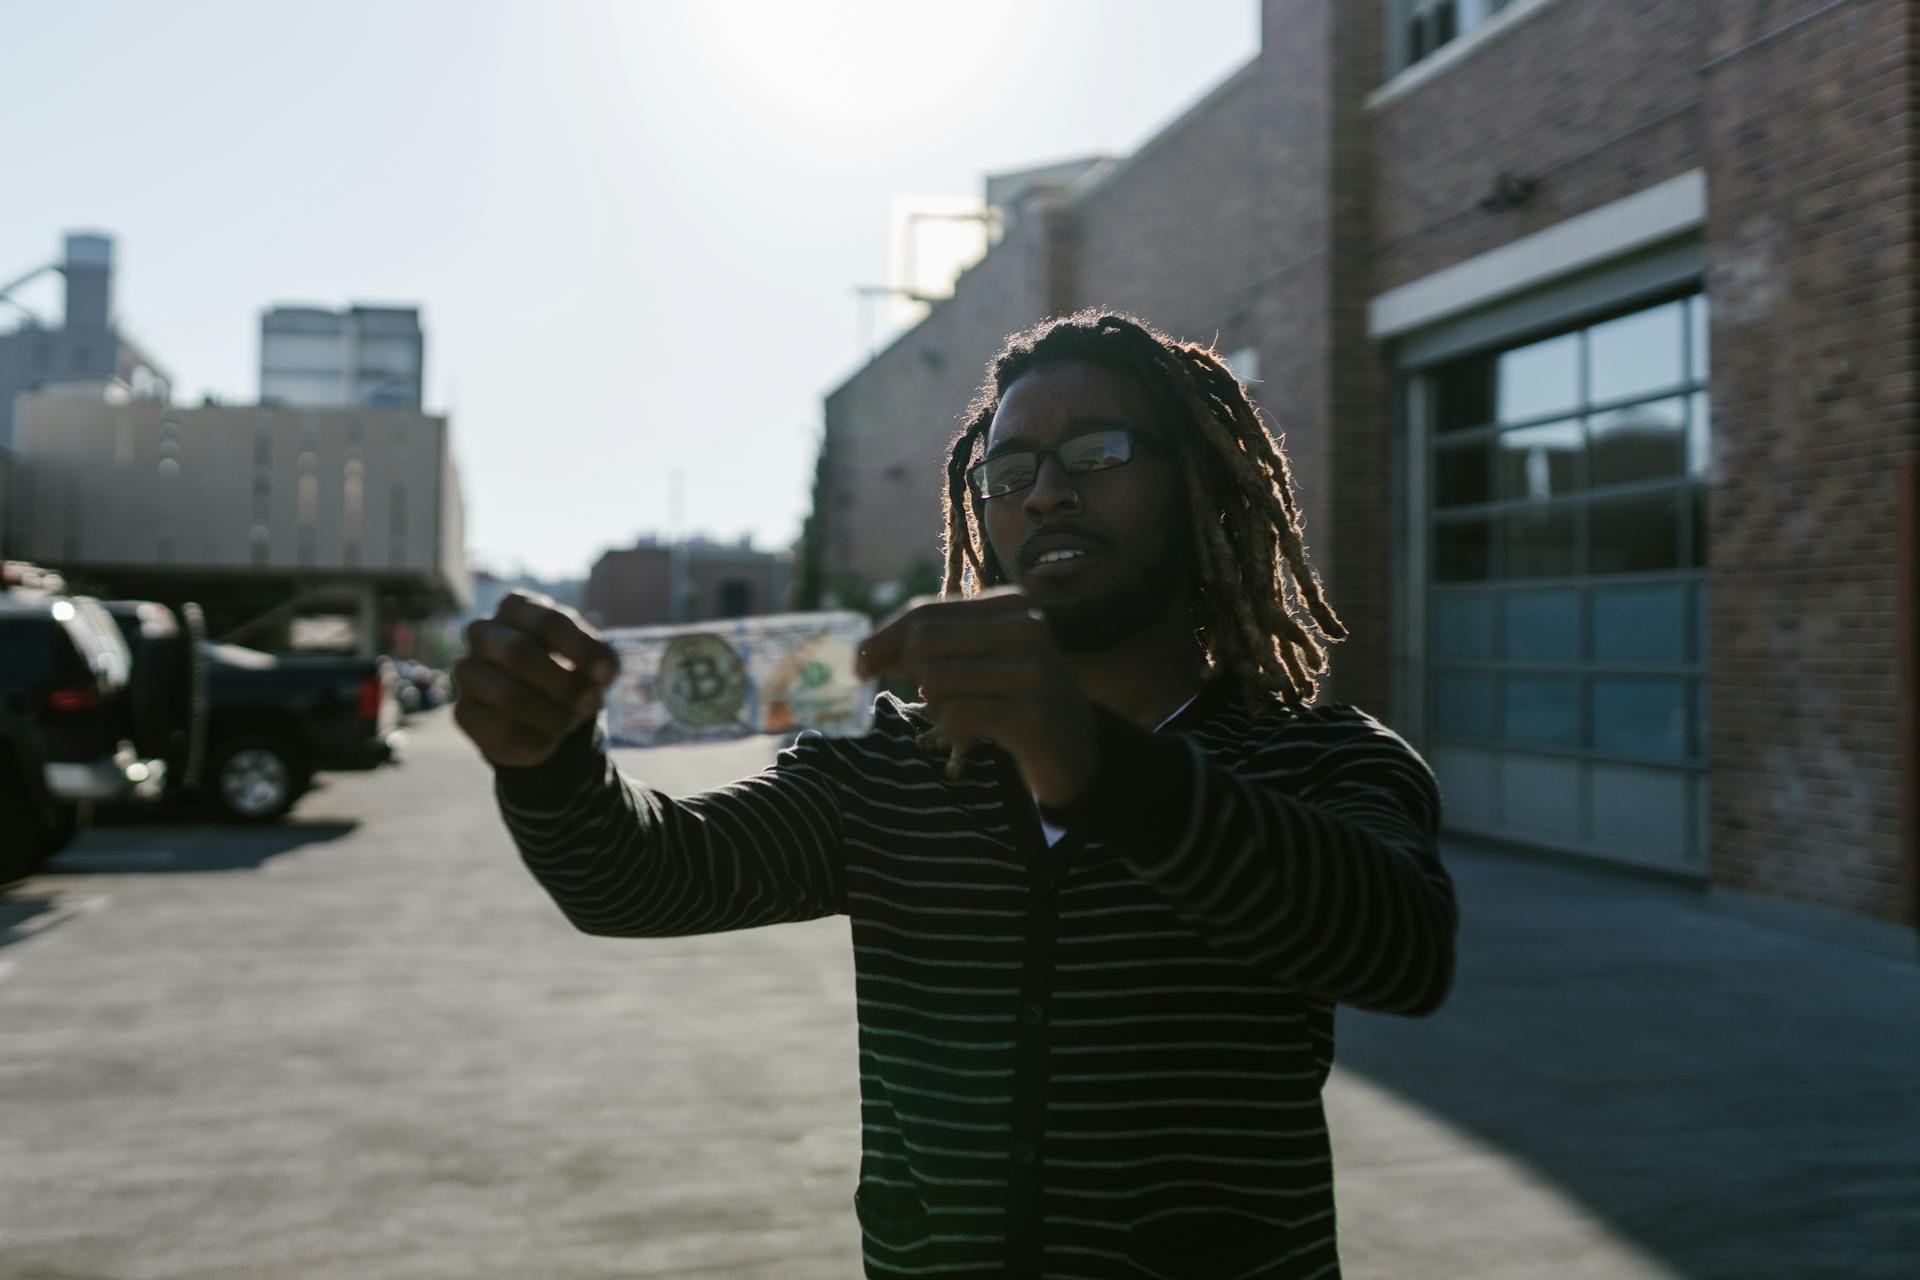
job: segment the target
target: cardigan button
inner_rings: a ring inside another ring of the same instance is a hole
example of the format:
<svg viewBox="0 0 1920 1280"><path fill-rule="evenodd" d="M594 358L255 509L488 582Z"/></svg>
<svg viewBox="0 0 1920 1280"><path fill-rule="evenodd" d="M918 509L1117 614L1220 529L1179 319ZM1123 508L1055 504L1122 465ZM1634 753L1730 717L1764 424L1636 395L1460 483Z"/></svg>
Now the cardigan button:
<svg viewBox="0 0 1920 1280"><path fill-rule="evenodd" d="M1021 1022L1030 1027L1038 1027L1045 1021L1045 1010L1041 1004L1030 1002L1023 1006L1021 1013Z"/></svg>
<svg viewBox="0 0 1920 1280"><path fill-rule="evenodd" d="M1016 1164L1023 1166L1030 1166L1035 1163L1037 1152L1032 1144L1025 1142L1017 1142L1011 1149L1011 1157Z"/></svg>

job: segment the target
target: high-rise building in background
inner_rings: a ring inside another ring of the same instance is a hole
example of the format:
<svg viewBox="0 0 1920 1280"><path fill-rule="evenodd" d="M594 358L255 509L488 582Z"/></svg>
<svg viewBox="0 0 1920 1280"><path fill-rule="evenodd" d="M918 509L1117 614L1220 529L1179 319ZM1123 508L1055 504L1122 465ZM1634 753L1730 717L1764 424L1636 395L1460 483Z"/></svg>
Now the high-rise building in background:
<svg viewBox="0 0 1920 1280"><path fill-rule="evenodd" d="M344 311L298 306L278 306L262 314L260 354L260 402L264 405L304 408L337 407L421 408L425 344L417 308L355 305Z"/></svg>
<svg viewBox="0 0 1920 1280"><path fill-rule="evenodd" d="M66 235L62 257L0 282L0 296L23 318L18 327L0 334L0 451L12 451L14 404L19 395L75 382L106 385L119 397L165 401L170 395L170 378L118 327L112 308L113 240L105 234L81 232ZM64 314L56 326L10 295L22 286L50 272L65 278Z"/></svg>

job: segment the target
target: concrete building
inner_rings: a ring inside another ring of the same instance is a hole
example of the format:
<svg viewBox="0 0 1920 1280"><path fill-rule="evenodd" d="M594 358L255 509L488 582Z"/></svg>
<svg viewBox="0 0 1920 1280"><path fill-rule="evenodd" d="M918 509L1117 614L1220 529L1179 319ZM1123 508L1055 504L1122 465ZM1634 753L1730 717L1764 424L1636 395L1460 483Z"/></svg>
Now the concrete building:
<svg viewBox="0 0 1920 1280"><path fill-rule="evenodd" d="M25 317L17 328L0 334L0 451L14 448L13 416L16 397L60 382L111 382L134 398L164 401L170 396L170 378L121 328L113 309L113 240L104 234L79 232L66 235L61 259L32 269L0 285L0 298L39 276L56 273L64 277L64 315L57 325L8 299Z"/></svg>
<svg viewBox="0 0 1920 1280"><path fill-rule="evenodd" d="M278 306L262 314L260 350L260 403L302 408L353 407L420 409L423 402L424 339L417 308L354 306L342 312L303 306Z"/></svg>
<svg viewBox="0 0 1920 1280"><path fill-rule="evenodd" d="M361 648L379 648L381 629L397 622L461 610L471 595L465 562L463 505L445 418L402 409L179 408L152 401L116 401L75 390L21 397L16 424L19 460L8 517L8 554L57 568L83 589L171 601L194 598L206 606L214 631L317 613L351 613L359 619Z"/></svg>
<svg viewBox="0 0 1920 1280"><path fill-rule="evenodd" d="M669 543L644 539L632 548L606 551L594 564L586 585L583 614L596 625L608 627L655 625L787 612L793 563L791 553L754 550L746 538L732 545L696 538Z"/></svg>
<svg viewBox="0 0 1920 1280"><path fill-rule="evenodd" d="M1437 769L1452 835L1630 866L1700 885L1729 907L1914 953L1920 836L1916 600L1916 32L1906 0L1677 0L1652 6L1552 0L1264 0L1262 51L1136 152L1034 200L942 303L829 395L808 581L887 585L938 562L943 452L987 361L1009 331L1088 304L1128 310L1235 357L1286 446L1305 513L1309 553L1352 637L1334 649L1323 702L1360 704L1403 732Z"/></svg>

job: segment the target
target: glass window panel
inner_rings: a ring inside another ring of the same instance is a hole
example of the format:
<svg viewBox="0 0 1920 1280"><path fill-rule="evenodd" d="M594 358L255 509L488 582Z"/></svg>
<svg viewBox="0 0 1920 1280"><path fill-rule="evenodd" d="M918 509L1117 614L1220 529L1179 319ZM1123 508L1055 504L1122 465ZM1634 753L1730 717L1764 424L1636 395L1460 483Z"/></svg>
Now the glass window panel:
<svg viewBox="0 0 1920 1280"><path fill-rule="evenodd" d="M1504 598L1504 656L1511 660L1533 662L1578 662L1580 658L1580 593L1576 588L1506 592Z"/></svg>
<svg viewBox="0 0 1920 1280"><path fill-rule="evenodd" d="M1435 431L1441 433L1488 425L1494 420L1494 363L1490 356L1480 355L1438 366L1431 374L1428 385L1433 398Z"/></svg>
<svg viewBox="0 0 1920 1280"><path fill-rule="evenodd" d="M1712 436L1711 406L1708 393L1700 392L1689 397L1687 445L1687 474L1699 478L1708 478L1711 468Z"/></svg>
<svg viewBox="0 0 1920 1280"><path fill-rule="evenodd" d="M1562 845L1581 841L1582 810L1581 795L1588 771L1579 760L1544 755L1536 751L1506 751L1499 760L1500 802L1496 820L1511 837L1538 839Z"/></svg>
<svg viewBox="0 0 1920 1280"><path fill-rule="evenodd" d="M1691 343L1691 355L1689 376L1692 381L1704 384L1709 381L1709 355L1710 349L1708 304L1705 295L1696 295L1688 300Z"/></svg>
<svg viewBox="0 0 1920 1280"><path fill-rule="evenodd" d="M1476 504L1488 501L1491 442L1485 439L1435 449L1435 506L1440 507Z"/></svg>
<svg viewBox="0 0 1920 1280"><path fill-rule="evenodd" d="M1558 577L1569 576L1577 571L1577 510L1569 505L1522 510L1503 516L1505 561L1504 578Z"/></svg>
<svg viewBox="0 0 1920 1280"><path fill-rule="evenodd" d="M1704 760L1708 753L1707 694L1707 681L1703 678L1696 678L1689 681L1692 687L1694 711L1691 729L1691 751L1694 758Z"/></svg>
<svg viewBox="0 0 1920 1280"><path fill-rule="evenodd" d="M1676 491L1592 504L1589 514L1592 540L1590 573L1613 574L1671 570L1679 567L1679 503Z"/></svg>
<svg viewBox="0 0 1920 1280"><path fill-rule="evenodd" d="M1491 591L1446 590L1433 592L1430 597L1431 654L1440 659L1489 660L1493 659L1493 600Z"/></svg>
<svg viewBox="0 0 1920 1280"><path fill-rule="evenodd" d="M1689 591L1686 583L1594 587L1592 621L1593 661L1597 663L1633 663L1679 665L1687 662L1685 633Z"/></svg>
<svg viewBox="0 0 1920 1280"><path fill-rule="evenodd" d="M1686 399L1677 397L1594 415L1589 419L1590 447L1590 484L1595 488L1644 480L1681 477L1685 472Z"/></svg>
<svg viewBox="0 0 1920 1280"><path fill-rule="evenodd" d="M1573 411L1579 407L1579 333L1572 333L1500 354L1496 372L1498 417L1501 422L1515 422Z"/></svg>
<svg viewBox="0 0 1920 1280"><path fill-rule="evenodd" d="M1594 676L1592 684L1592 706L1594 730L1594 751L1677 760L1684 758L1687 737L1686 682L1678 677Z"/></svg>
<svg viewBox="0 0 1920 1280"><path fill-rule="evenodd" d="M1579 676L1508 673L1504 677L1504 737L1510 741L1577 748L1580 744Z"/></svg>
<svg viewBox="0 0 1920 1280"><path fill-rule="evenodd" d="M1679 300L1593 326L1588 332L1589 372L1588 403L1598 404L1633 397L1684 383L1685 305Z"/></svg>
<svg viewBox="0 0 1920 1280"><path fill-rule="evenodd" d="M1697 487L1689 491L1686 499L1691 536L1690 555L1690 568L1705 569L1709 562L1709 536L1708 519L1710 498L1707 489Z"/></svg>
<svg viewBox="0 0 1920 1280"><path fill-rule="evenodd" d="M1494 713L1493 675L1483 672L1452 670L1438 666L1433 672L1432 729L1436 735L1496 739Z"/></svg>
<svg viewBox="0 0 1920 1280"><path fill-rule="evenodd" d="M1499 438L1497 498L1506 499L1544 499L1569 493L1577 487L1577 462L1584 443L1579 419L1568 420L1506 431Z"/></svg>
<svg viewBox="0 0 1920 1280"><path fill-rule="evenodd" d="M1486 581L1490 576L1491 521L1485 518L1437 522L1435 526L1434 553L1434 576L1436 581Z"/></svg>
<svg viewBox="0 0 1920 1280"><path fill-rule="evenodd" d="M1706 603L1708 589L1705 583L1697 582L1691 585L1694 613L1693 648L1692 661L1705 665L1708 655L1707 616Z"/></svg>

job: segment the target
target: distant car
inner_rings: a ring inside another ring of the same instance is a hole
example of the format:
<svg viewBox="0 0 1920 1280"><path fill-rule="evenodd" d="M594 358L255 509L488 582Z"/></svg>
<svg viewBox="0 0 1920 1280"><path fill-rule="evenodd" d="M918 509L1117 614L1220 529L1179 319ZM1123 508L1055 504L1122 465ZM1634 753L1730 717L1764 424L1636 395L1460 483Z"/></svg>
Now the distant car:
<svg viewBox="0 0 1920 1280"><path fill-rule="evenodd" d="M430 709L442 705L449 700L449 688L446 674L415 660L403 659L394 663L398 678L397 691L401 708L409 713Z"/></svg>
<svg viewBox="0 0 1920 1280"><path fill-rule="evenodd" d="M0 593L0 713L31 723L38 736L42 779L58 810L53 848L62 847L84 822L93 802L155 797L164 785L167 764L161 753L140 751L135 742L129 650L108 612L93 598L68 595L57 577L29 577L22 566L8 564Z"/></svg>

